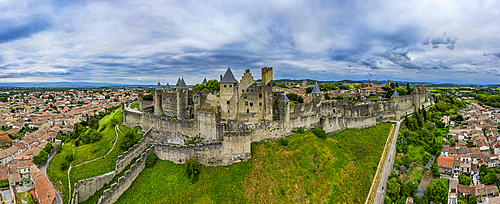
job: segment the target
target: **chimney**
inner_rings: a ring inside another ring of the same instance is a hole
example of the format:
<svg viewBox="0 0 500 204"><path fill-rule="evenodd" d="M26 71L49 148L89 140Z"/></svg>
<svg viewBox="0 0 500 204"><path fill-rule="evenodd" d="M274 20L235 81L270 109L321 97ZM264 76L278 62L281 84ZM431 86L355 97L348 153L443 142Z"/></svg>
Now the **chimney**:
<svg viewBox="0 0 500 204"><path fill-rule="evenodd" d="M220 82L222 79L222 75L220 75Z"/></svg>

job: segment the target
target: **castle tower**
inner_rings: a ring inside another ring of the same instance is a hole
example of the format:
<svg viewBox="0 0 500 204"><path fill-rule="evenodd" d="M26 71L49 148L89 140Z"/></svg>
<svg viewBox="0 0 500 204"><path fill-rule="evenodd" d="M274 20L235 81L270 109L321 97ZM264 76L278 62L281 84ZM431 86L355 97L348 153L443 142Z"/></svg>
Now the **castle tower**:
<svg viewBox="0 0 500 204"><path fill-rule="evenodd" d="M278 112L274 114L278 114L280 120L285 122L289 121L290 117L290 101L286 95L284 94L280 94L278 98L277 105L277 110Z"/></svg>
<svg viewBox="0 0 500 204"><path fill-rule="evenodd" d="M322 94L322 93L319 87L317 82L316 82L314 87L311 93L312 95L312 99L313 103L318 104L321 102Z"/></svg>
<svg viewBox="0 0 500 204"><path fill-rule="evenodd" d="M274 97L272 92L273 74L273 68L271 67L264 67L261 69L262 79L262 91L263 99L262 116L261 120L272 120L273 118L273 103Z"/></svg>
<svg viewBox="0 0 500 204"><path fill-rule="evenodd" d="M402 120L401 119L401 109L399 105L400 104L397 104L395 110L396 108L395 113L395 117L396 121Z"/></svg>
<svg viewBox="0 0 500 204"><path fill-rule="evenodd" d="M303 80L302 85L303 88L306 88L308 84L307 85L307 80Z"/></svg>
<svg viewBox="0 0 500 204"><path fill-rule="evenodd" d="M238 110L237 106L238 102L238 82L235 78L229 66L220 82L220 97L221 115L221 119L228 120L236 120L237 118Z"/></svg>
<svg viewBox="0 0 500 204"><path fill-rule="evenodd" d="M138 92L138 97L142 99L144 95L144 89L139 89Z"/></svg>
<svg viewBox="0 0 500 204"><path fill-rule="evenodd" d="M165 89L166 92L172 92L173 90L169 84L168 81L167 83L164 89Z"/></svg>
<svg viewBox="0 0 500 204"><path fill-rule="evenodd" d="M202 82L203 85L206 85L207 83L207 79L205 77L204 80Z"/></svg>
<svg viewBox="0 0 500 204"><path fill-rule="evenodd" d="M180 83L176 84L177 90L177 118L180 119L187 119L188 117L186 111L186 106L188 103L188 93L189 89L186 84L183 78L178 80L178 82Z"/></svg>
<svg viewBox="0 0 500 204"><path fill-rule="evenodd" d="M397 104L397 100L399 97L399 95L397 91L395 90L392 95L391 98L390 102L391 106L390 106L392 110L392 107L394 111L395 109Z"/></svg>
<svg viewBox="0 0 500 204"><path fill-rule="evenodd" d="M164 90L164 89L161 85L159 81L155 89L154 102L154 115L162 115L163 113L161 105L161 96Z"/></svg>

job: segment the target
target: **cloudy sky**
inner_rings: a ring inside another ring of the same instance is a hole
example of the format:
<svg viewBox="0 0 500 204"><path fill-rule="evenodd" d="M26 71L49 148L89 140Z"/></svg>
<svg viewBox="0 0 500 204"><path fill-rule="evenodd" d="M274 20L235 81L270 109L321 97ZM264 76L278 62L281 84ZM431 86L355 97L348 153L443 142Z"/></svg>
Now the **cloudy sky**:
<svg viewBox="0 0 500 204"><path fill-rule="evenodd" d="M164 85L167 81L174 84L179 76L183 76L188 85L199 83L205 78L217 78L230 65L236 78L240 79L245 69L251 69L256 78L260 78L260 67L273 66L275 79L289 78L296 79L308 78L322 80L363 79L423 81L436 82L500 84L500 1L437 1L433 0L385 1L374 0L348 1L271 1L267 0L235 1L121 1L11 0L0 0L0 82L32 82L75 81L118 83L123 84L156 84L158 77Z"/></svg>

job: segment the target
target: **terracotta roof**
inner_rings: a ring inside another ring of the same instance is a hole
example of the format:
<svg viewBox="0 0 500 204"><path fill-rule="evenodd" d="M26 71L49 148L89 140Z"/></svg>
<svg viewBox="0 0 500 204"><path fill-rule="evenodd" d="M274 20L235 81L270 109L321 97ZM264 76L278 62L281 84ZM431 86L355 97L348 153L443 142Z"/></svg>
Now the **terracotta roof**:
<svg viewBox="0 0 500 204"><path fill-rule="evenodd" d="M495 197L489 199L489 204L500 204L500 196Z"/></svg>
<svg viewBox="0 0 500 204"><path fill-rule="evenodd" d="M0 167L0 181L7 180L8 178L8 166L4 166Z"/></svg>
<svg viewBox="0 0 500 204"><path fill-rule="evenodd" d="M448 168L453 168L453 165L454 157L444 156L439 156L437 159L437 163L439 167Z"/></svg>
<svg viewBox="0 0 500 204"><path fill-rule="evenodd" d="M35 190L38 196L38 200L39 200L41 204L52 204L54 201L56 195L55 194L55 189L52 187L47 179L42 173L36 166L31 166L30 172L31 172L33 179Z"/></svg>

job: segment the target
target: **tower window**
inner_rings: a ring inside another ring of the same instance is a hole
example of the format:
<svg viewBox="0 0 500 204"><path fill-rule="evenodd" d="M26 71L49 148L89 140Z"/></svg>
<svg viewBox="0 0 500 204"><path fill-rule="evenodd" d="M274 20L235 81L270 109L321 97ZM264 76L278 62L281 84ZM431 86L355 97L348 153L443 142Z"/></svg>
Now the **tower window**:
<svg viewBox="0 0 500 204"><path fill-rule="evenodd" d="M228 115L230 112L230 110L228 110Z"/></svg>
<svg viewBox="0 0 500 204"><path fill-rule="evenodd" d="M241 91L244 92L244 90Z"/></svg>
<svg viewBox="0 0 500 204"><path fill-rule="evenodd" d="M262 106L262 102L259 102L259 106Z"/></svg>
<svg viewBox="0 0 500 204"><path fill-rule="evenodd" d="M259 94L259 97L262 98L262 94Z"/></svg>
<svg viewBox="0 0 500 204"><path fill-rule="evenodd" d="M254 103L250 102L250 106L253 106L253 104Z"/></svg>
<svg viewBox="0 0 500 204"><path fill-rule="evenodd" d="M225 89L227 85L224 85Z"/></svg>
<svg viewBox="0 0 500 204"><path fill-rule="evenodd" d="M229 85L229 87L232 87L232 85Z"/></svg>
<svg viewBox="0 0 500 204"><path fill-rule="evenodd" d="M249 113L249 109L247 109L247 113Z"/></svg>
<svg viewBox="0 0 500 204"><path fill-rule="evenodd" d="M248 106L248 101L247 102L246 100L245 105Z"/></svg>
<svg viewBox="0 0 500 204"><path fill-rule="evenodd" d="M230 101L227 101L228 106L230 103Z"/></svg>

